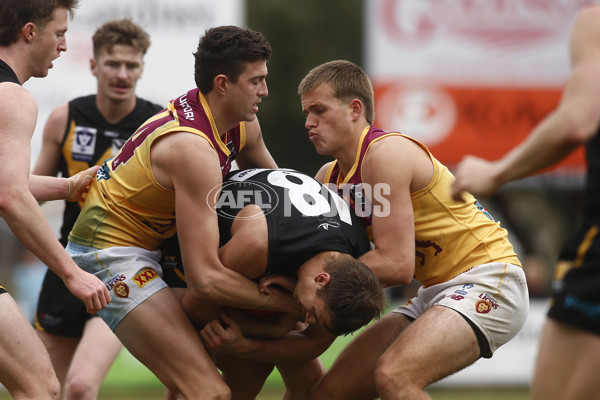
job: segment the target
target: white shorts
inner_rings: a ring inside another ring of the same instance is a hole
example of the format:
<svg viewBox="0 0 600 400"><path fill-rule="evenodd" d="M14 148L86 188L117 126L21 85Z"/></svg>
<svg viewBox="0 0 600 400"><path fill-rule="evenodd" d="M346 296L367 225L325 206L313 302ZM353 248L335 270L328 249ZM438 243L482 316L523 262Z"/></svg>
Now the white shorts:
<svg viewBox="0 0 600 400"><path fill-rule="evenodd" d="M96 276L105 283L111 294L112 301L98 313L113 331L128 313L161 289L168 287L162 278L162 269L160 265L161 250L151 251L135 247L115 247L104 249L97 249L68 242L66 250L80 268Z"/></svg>
<svg viewBox="0 0 600 400"><path fill-rule="evenodd" d="M455 310L481 331L488 343L490 353L481 355L489 359L495 350L513 338L521 329L525 323L529 308L529 298L524 271L521 267L505 263L496 262L477 266L444 283L418 289L417 295L405 304L394 309L393 312L401 313L413 319L417 318L430 308L436 305L444 306Z"/></svg>

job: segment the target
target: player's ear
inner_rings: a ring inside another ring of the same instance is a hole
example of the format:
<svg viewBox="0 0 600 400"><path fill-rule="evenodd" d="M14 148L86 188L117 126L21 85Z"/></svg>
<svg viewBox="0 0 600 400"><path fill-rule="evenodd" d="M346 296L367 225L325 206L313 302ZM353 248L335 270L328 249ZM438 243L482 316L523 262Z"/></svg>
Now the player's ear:
<svg viewBox="0 0 600 400"><path fill-rule="evenodd" d="M37 34L37 27L34 23L30 22L29 22L23 26L21 30L21 32L28 43L33 41L34 36Z"/></svg>
<svg viewBox="0 0 600 400"><path fill-rule="evenodd" d="M224 95L227 91L227 86L228 80L227 76L223 74L219 74L214 78L213 83L213 89L217 91L220 94Z"/></svg>
<svg viewBox="0 0 600 400"><path fill-rule="evenodd" d="M363 103L358 99L353 99L349 104L349 106L351 110L351 115L353 120L355 120L361 117L363 113Z"/></svg>
<svg viewBox="0 0 600 400"><path fill-rule="evenodd" d="M90 64L90 69L93 75L96 76L96 70L97 62L94 56L89 60Z"/></svg>
<svg viewBox="0 0 600 400"><path fill-rule="evenodd" d="M319 273L314 279L314 281L316 284L326 286L330 281L330 276L328 273L322 272L323 273Z"/></svg>

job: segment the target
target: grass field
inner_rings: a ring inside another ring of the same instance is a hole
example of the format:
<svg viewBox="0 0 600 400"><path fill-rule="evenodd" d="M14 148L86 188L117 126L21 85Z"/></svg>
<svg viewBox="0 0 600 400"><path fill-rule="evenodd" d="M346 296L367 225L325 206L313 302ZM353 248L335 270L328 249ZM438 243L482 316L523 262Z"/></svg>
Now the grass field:
<svg viewBox="0 0 600 400"><path fill-rule="evenodd" d="M472 388L455 388L451 389L433 389L428 391L434 400L529 400L528 391L524 389L489 388L490 389ZM162 400L162 389L159 387L152 388L146 387L133 387L104 387L99 396L99 400ZM280 400L283 393L283 387L266 386L257 398L259 400ZM0 392L0 400L12 399L6 392Z"/></svg>
<svg viewBox="0 0 600 400"><path fill-rule="evenodd" d="M163 391L162 383L132 356L125 349L120 355L111 369L101 390L99 400L161 400ZM428 391L434 400L527 400L529 397L527 388L441 388L437 387ZM260 400L280 400L284 392L284 386L276 370L268 379L262 392L256 399ZM340 337L334 343L321 357L325 366L329 367L339 352L353 337ZM0 391L0 400L10 399L11 398L6 392Z"/></svg>

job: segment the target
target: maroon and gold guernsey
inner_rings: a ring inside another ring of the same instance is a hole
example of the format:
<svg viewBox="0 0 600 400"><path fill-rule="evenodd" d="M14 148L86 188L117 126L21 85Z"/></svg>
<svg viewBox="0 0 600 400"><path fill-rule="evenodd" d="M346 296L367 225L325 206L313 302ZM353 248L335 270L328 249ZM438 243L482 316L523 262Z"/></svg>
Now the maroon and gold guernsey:
<svg viewBox="0 0 600 400"><path fill-rule="evenodd" d="M372 240L371 226L373 211L369 201L374 196L385 196L385 188L378 190L377 184L369 188L362 182L362 163L372 144L389 136L401 136L418 144L429 155L434 167L433 177L427 186L411 194L414 216L416 253L415 264L415 279L423 285L428 286L444 282L477 265L493 262L505 262L517 265L521 265L508 238L508 234L477 201L471 194L465 194L465 202L452 200L451 187L454 177L446 167L434 158L425 145L412 138L396 132L389 132L373 127L368 127L362 132L354 165L346 176L342 176L337 161L328 168L323 182L336 185L339 194L347 200L361 218ZM380 212L386 212L383 207Z"/></svg>
<svg viewBox="0 0 600 400"><path fill-rule="evenodd" d="M154 250L159 248L163 240L175 234L175 191L159 185L153 174L150 153L153 142L162 136L175 132L187 132L201 136L207 140L219 157L223 177L230 171L232 163L238 153L245 146L245 124L241 123L221 137L218 132L208 104L198 89L193 89L169 103L166 109L147 120L128 140L114 158L107 160L99 171L96 182L92 185L80 215L69 236L69 240L77 244L99 248L131 246ZM202 171L190 171L190 173L202 173Z"/></svg>

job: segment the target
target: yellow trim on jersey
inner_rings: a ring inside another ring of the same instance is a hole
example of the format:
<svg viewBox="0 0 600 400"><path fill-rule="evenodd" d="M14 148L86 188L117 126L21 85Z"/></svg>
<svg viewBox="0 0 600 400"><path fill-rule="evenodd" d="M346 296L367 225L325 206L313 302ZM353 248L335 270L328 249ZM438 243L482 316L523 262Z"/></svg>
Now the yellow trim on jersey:
<svg viewBox="0 0 600 400"><path fill-rule="evenodd" d="M71 160L71 162L67 163L67 167L69 176L72 176L81 171L87 170L90 166L87 162L73 160L72 150L73 148L73 142L75 138L75 134L76 124L72 119L66 136L65 143L61 147L61 151L65 160ZM100 163L104 160L99 160Z"/></svg>
<svg viewBox="0 0 600 400"><path fill-rule="evenodd" d="M338 187L342 184L345 184L349 178L353 176L356 170L359 166L359 162L360 160L363 143L367 134L370 130L372 126L366 126L363 130L360 137L358 145L354 163L348 174L344 177L342 182L339 181L342 175L340 169L340 174L338 174L338 178L336 183Z"/></svg>
<svg viewBox="0 0 600 400"><path fill-rule="evenodd" d="M232 155L225 143L224 144L219 133L211 111L210 107L201 92L198 92L198 96L203 108L204 109L210 123L213 134L214 140L218 143L221 150L228 156Z"/></svg>
<svg viewBox="0 0 600 400"><path fill-rule="evenodd" d="M241 122L240 125L240 138L239 151L240 151L245 147L246 141L246 136L245 123Z"/></svg>
<svg viewBox="0 0 600 400"><path fill-rule="evenodd" d="M592 244L596 235L598 234L599 229L597 225L593 225L586 233L584 239L579 246L577 250L577 256L573 263L574 267L579 267L583 264L585 256Z"/></svg>
<svg viewBox="0 0 600 400"><path fill-rule="evenodd" d="M335 166L339 162L336 160L332 162L331 163L327 169L323 180L324 183L329 183L331 179L331 175Z"/></svg>

